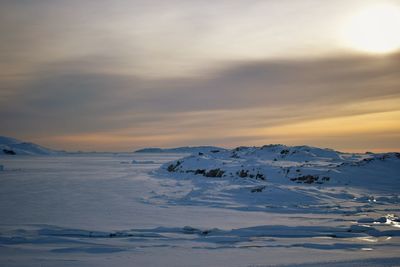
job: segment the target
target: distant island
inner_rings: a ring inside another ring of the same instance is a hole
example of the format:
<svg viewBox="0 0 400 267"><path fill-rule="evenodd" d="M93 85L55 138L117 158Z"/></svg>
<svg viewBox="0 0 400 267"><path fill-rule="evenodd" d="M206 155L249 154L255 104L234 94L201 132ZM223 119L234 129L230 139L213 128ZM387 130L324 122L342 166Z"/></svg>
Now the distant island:
<svg viewBox="0 0 400 267"><path fill-rule="evenodd" d="M205 153L215 151L226 151L227 149L219 147L211 146L183 146L185 147L167 148L145 148L134 151L134 153L191 153Z"/></svg>

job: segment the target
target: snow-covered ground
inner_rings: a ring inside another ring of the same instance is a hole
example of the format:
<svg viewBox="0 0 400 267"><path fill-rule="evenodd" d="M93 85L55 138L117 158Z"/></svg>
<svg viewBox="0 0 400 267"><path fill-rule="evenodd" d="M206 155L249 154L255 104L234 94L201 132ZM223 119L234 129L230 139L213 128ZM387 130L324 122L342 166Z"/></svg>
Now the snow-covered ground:
<svg viewBox="0 0 400 267"><path fill-rule="evenodd" d="M396 154L346 154L306 147L291 148L268 147L263 149L243 148L233 151L197 152L191 156L180 154L155 153L109 154L84 154L53 156L0 156L0 163L4 168L0 173L0 266L269 266L273 265L316 266L399 266L400 230L399 226L400 205L400 160ZM204 174L218 168L223 174L213 171L210 176Z"/></svg>

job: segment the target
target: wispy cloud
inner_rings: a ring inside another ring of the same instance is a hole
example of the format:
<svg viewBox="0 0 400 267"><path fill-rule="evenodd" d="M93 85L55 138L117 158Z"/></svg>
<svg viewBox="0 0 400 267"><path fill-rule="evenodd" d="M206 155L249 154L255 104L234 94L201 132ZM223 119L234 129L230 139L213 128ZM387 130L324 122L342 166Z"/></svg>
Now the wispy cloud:
<svg viewBox="0 0 400 267"><path fill-rule="evenodd" d="M135 76L109 73L94 73L92 68L85 72L82 68L89 60L94 66L104 63L101 57L72 62L47 65L43 66L10 95L2 98L0 115L7 134L14 135L23 132L28 136L38 136L80 135L127 136L132 141L129 145L133 147L142 145L141 139L145 137L149 144L157 143L164 146L198 142L234 145L239 140L250 143L256 143L273 141L310 142L295 125L304 123L309 129L315 120L330 119L399 110L400 80L397 71L400 67L399 55L384 58L368 57L340 57L312 60L237 62L226 63L224 68L209 75L188 78L146 79ZM320 123L315 123L313 138L330 136ZM335 132L352 132L352 125L344 125L332 122L332 127L338 127ZM380 123L368 122L370 128L380 129ZM116 148L121 149L126 145L123 137ZM393 124L384 130L397 129ZM387 112L387 118L393 116ZM350 139L358 137L348 135ZM170 137L159 139L163 135ZM281 128L281 139L278 133ZM273 132L274 138L268 132Z"/></svg>
<svg viewBox="0 0 400 267"><path fill-rule="evenodd" d="M41 0L34 3L29 1L2 1L0 11L0 119L2 123L2 133L67 149L96 149L125 150L144 145L170 146L189 144L212 144L233 146L239 144L259 144L272 142L325 144L344 149L361 148L392 149L399 141L395 124L400 106L399 54L382 57L356 55L343 51L335 33L342 18L367 1L348 1L340 0L327 3L315 0L287 1L209 1L123 1L57 1Z"/></svg>

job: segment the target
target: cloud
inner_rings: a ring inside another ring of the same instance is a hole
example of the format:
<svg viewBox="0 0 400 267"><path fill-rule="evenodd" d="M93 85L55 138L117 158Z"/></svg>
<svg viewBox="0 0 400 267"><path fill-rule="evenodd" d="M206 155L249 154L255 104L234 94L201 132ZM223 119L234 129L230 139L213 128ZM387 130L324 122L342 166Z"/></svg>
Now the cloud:
<svg viewBox="0 0 400 267"><path fill-rule="evenodd" d="M145 78L137 75L119 74L97 66L108 65L108 57L88 57L43 65L27 77L8 80L11 89L4 88L0 102L0 117L4 134L33 139L49 140L54 137L53 145L62 146L61 136L73 141L85 136L103 136L97 140L114 139L115 150L124 148L128 144L122 140L129 140L132 147L143 145L143 138L148 141L148 145L156 144L164 146L195 143L199 142L230 145L285 140L291 142L299 142L310 139L296 139L295 135L300 133L289 125L324 119L400 110L400 99L398 71L400 67L400 55L382 57L360 56L346 56L308 60L281 60L220 62L220 68L207 74L183 78ZM316 137L326 138L327 133L315 128ZM287 131L279 140L279 129ZM99 147L99 142L95 141L92 148ZM350 139L361 138L349 134ZM395 137L392 142L400 141ZM275 132L274 137L268 132Z"/></svg>
<svg viewBox="0 0 400 267"><path fill-rule="evenodd" d="M273 142L300 143L324 143L347 147L357 143L393 147L399 140L397 135L383 135L398 129L391 124L383 126L368 119L359 120L364 130L354 130L351 123L343 126L348 119L356 124L359 116L392 122L399 109L399 54L384 57L358 56L343 52L336 34L345 18L359 7L377 1L341 0L322 4L318 0L286 1L199 1L175 0L171 1L119 0L67 1L39 0L34 2L5 0L0 2L0 117L3 134L40 142L47 145L69 149L95 149L126 150L126 146L199 144L234 145L247 143L258 144ZM339 132L332 137L324 130L326 121L335 125ZM304 134L303 128L312 129L310 133Z"/></svg>
<svg viewBox="0 0 400 267"><path fill-rule="evenodd" d="M342 47L336 35L337 27L344 14L353 12L355 7L363 5L367 1L353 0L339 0L323 3L316 0L286 1L241 1L223 0L215 1L173 0L169 1L119 0L112 1L102 0L93 1L63 0L12 1L6 0L0 2L0 31L2 38L0 45L0 68L2 72L11 74L35 71L38 66L82 57L103 55L118 63L107 67L119 73L126 73L144 76L163 77L194 75L201 71L206 71L217 62L229 60L245 60L307 57L335 52Z"/></svg>

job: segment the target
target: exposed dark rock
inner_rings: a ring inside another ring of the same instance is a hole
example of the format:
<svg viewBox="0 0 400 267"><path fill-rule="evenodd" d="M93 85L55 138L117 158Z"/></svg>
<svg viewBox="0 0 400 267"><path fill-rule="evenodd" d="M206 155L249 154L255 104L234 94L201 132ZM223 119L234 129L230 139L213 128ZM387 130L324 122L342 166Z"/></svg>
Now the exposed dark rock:
<svg viewBox="0 0 400 267"><path fill-rule="evenodd" d="M259 186L257 187L256 187L252 189L251 188L251 193L263 192L262 191L267 187L265 186Z"/></svg>
<svg viewBox="0 0 400 267"><path fill-rule="evenodd" d="M168 172L176 172L178 167L182 164L181 163L180 161L177 161L175 165L174 164L170 164L167 169Z"/></svg>
<svg viewBox="0 0 400 267"><path fill-rule="evenodd" d="M7 149L3 149L3 153L7 155L16 155L16 152L12 150Z"/></svg>
<svg viewBox="0 0 400 267"><path fill-rule="evenodd" d="M370 162L374 160L374 158L366 158L361 161L365 162Z"/></svg>
<svg viewBox="0 0 400 267"><path fill-rule="evenodd" d="M199 169L195 170L194 174L196 175L200 174L205 175L206 171L205 169Z"/></svg>
<svg viewBox="0 0 400 267"><path fill-rule="evenodd" d="M305 176L300 176L296 178L292 178L289 180L294 181L296 181L298 183L303 183L308 184L317 183L319 179L319 176L313 175L303 175Z"/></svg>
<svg viewBox="0 0 400 267"><path fill-rule="evenodd" d="M213 231L209 230L205 230L200 233L200 234L204 236L209 234Z"/></svg>
<svg viewBox="0 0 400 267"><path fill-rule="evenodd" d="M209 177L222 177L222 175L223 175L225 171L222 170L218 168L216 169L212 169L205 173L204 176Z"/></svg>
<svg viewBox="0 0 400 267"><path fill-rule="evenodd" d="M240 170L240 172L237 172L237 175L242 178L248 177L248 172L250 171L246 170L247 171L243 170Z"/></svg>
<svg viewBox="0 0 400 267"><path fill-rule="evenodd" d="M172 164L170 164L167 169L168 172L174 172L175 168L176 167Z"/></svg>
<svg viewBox="0 0 400 267"><path fill-rule="evenodd" d="M287 155L289 152L289 150L287 149L285 149L281 151L280 154L283 155Z"/></svg>
<svg viewBox="0 0 400 267"><path fill-rule="evenodd" d="M240 177L241 178L248 178L246 177L253 178L263 180L265 180L265 176L261 173L257 172L256 174L253 173L252 175L249 170L245 170L243 169L241 170L236 172L236 175Z"/></svg>
<svg viewBox="0 0 400 267"><path fill-rule="evenodd" d="M231 158L240 158L240 156L235 152L233 152L231 156Z"/></svg>
<svg viewBox="0 0 400 267"><path fill-rule="evenodd" d="M265 180L265 176L263 174L259 173L256 174L256 179Z"/></svg>

